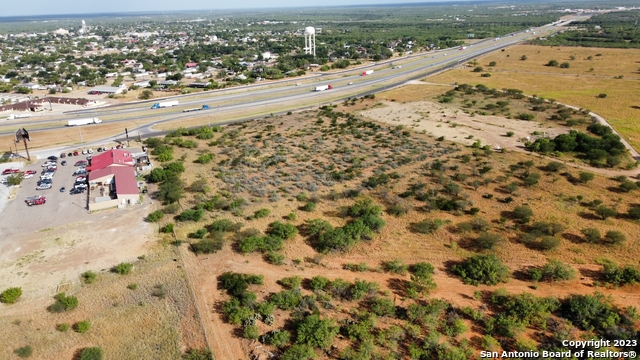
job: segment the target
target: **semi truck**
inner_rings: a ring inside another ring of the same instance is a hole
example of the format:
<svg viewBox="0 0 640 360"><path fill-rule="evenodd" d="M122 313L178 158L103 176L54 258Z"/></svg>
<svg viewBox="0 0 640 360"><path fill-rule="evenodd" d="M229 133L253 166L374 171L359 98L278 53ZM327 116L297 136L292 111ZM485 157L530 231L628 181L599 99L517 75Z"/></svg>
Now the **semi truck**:
<svg viewBox="0 0 640 360"><path fill-rule="evenodd" d="M175 100L173 101L169 101L156 103L150 108L152 109L156 109L160 108L171 107L179 105L179 101Z"/></svg>
<svg viewBox="0 0 640 360"><path fill-rule="evenodd" d="M210 108L209 106L205 104L206 105L202 105L202 107L187 109L183 110L183 112L190 112L204 110L209 110Z"/></svg>
<svg viewBox="0 0 640 360"><path fill-rule="evenodd" d="M85 118L87 119L83 119L69 120L67 126L78 126L92 124L98 124L103 122L98 118Z"/></svg>
<svg viewBox="0 0 640 360"><path fill-rule="evenodd" d="M315 91L317 92L320 91L328 90L333 88L332 85L322 85L320 86L316 86L314 90Z"/></svg>
<svg viewBox="0 0 640 360"><path fill-rule="evenodd" d="M42 196L31 196L33 197L29 197L24 201L26 202L28 206L40 205L45 204L46 200L46 197Z"/></svg>
<svg viewBox="0 0 640 360"><path fill-rule="evenodd" d="M12 114L8 116L7 119L8 120L19 119L30 118L33 116L30 114Z"/></svg>
<svg viewBox="0 0 640 360"><path fill-rule="evenodd" d="M364 71L362 74L362 76L370 75L370 74L374 73L374 70L366 70L368 71Z"/></svg>

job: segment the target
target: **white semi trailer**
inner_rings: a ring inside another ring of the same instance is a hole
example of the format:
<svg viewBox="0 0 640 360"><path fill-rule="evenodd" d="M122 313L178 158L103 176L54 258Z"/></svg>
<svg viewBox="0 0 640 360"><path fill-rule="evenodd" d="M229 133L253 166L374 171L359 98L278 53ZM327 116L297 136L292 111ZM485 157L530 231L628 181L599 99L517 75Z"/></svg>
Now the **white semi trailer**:
<svg viewBox="0 0 640 360"><path fill-rule="evenodd" d="M85 118L87 119L83 119L69 120L67 126L77 126L93 124L98 124L103 122L98 118Z"/></svg>

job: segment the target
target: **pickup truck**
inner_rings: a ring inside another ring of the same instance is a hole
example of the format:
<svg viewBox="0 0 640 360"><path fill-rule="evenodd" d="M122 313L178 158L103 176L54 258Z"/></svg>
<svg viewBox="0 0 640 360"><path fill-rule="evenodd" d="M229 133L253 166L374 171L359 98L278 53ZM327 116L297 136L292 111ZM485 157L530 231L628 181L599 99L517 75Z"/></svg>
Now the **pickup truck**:
<svg viewBox="0 0 640 360"><path fill-rule="evenodd" d="M39 196L35 196L29 197L24 201L26 202L28 206L40 205L45 204L46 200L46 197L38 195Z"/></svg>

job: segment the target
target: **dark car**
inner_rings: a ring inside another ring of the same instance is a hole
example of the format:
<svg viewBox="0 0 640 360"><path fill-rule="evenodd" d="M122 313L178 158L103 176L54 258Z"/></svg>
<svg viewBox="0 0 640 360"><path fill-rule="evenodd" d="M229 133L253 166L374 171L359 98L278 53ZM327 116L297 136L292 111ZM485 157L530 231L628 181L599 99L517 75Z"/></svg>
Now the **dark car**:
<svg viewBox="0 0 640 360"><path fill-rule="evenodd" d="M61 163L62 166L66 166L67 164L66 160L63 160Z"/></svg>
<svg viewBox="0 0 640 360"><path fill-rule="evenodd" d="M60 156L60 158L65 158L66 156L66 154L65 153L61 153Z"/></svg>
<svg viewBox="0 0 640 360"><path fill-rule="evenodd" d="M66 188L65 187L61 187L60 190L60 192L65 192L66 190Z"/></svg>
<svg viewBox="0 0 640 360"><path fill-rule="evenodd" d="M69 193L70 195L79 194L83 193L84 191L85 190L81 189L74 188L69 191Z"/></svg>
<svg viewBox="0 0 640 360"><path fill-rule="evenodd" d="M47 159L51 161L57 161L58 159L58 157L54 156L49 156Z"/></svg>
<svg viewBox="0 0 640 360"><path fill-rule="evenodd" d="M71 152L67 154L68 157L72 157L73 155L73 153Z"/></svg>
<svg viewBox="0 0 640 360"><path fill-rule="evenodd" d="M103 151L102 147L98 147L97 150L97 152L102 152Z"/></svg>

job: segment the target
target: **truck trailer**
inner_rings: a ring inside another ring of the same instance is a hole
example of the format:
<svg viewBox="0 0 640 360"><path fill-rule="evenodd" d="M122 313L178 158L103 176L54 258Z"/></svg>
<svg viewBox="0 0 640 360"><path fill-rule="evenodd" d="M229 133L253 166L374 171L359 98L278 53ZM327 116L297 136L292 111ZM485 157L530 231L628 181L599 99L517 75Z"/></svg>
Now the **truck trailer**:
<svg viewBox="0 0 640 360"><path fill-rule="evenodd" d="M319 92L317 91L322 91L332 89L332 85L322 85L320 86L316 86L314 90L314 91Z"/></svg>
<svg viewBox="0 0 640 360"><path fill-rule="evenodd" d="M33 116L30 114L12 114L8 116L7 119L8 120L19 119L30 118Z"/></svg>
<svg viewBox="0 0 640 360"><path fill-rule="evenodd" d="M83 119L69 120L67 126L78 126L92 124L98 124L103 122L98 118L85 118L87 119Z"/></svg>
<svg viewBox="0 0 640 360"><path fill-rule="evenodd" d="M374 70L368 70L364 72L363 71L362 76L364 76L369 75L374 73Z"/></svg>
<svg viewBox="0 0 640 360"><path fill-rule="evenodd" d="M202 107L187 109L183 110L183 112L190 112L204 110L209 110L210 108L209 106L205 104L206 105L202 105Z"/></svg>
<svg viewBox="0 0 640 360"><path fill-rule="evenodd" d="M179 105L179 101L175 100L176 101L169 101L156 103L150 108L152 109L156 109L160 108L171 107Z"/></svg>

